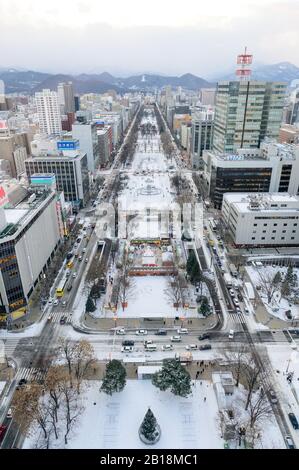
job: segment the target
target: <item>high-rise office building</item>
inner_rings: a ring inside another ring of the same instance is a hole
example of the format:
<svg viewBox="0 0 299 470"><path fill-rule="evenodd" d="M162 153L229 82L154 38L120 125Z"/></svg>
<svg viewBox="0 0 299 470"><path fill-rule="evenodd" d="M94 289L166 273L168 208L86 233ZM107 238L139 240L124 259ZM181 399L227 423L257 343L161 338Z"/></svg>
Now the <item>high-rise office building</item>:
<svg viewBox="0 0 299 470"><path fill-rule="evenodd" d="M216 103L214 128L212 149L219 152L233 152L239 148L259 148L262 141L267 137L276 139L278 138L282 117L283 107L286 88L286 84L281 82L249 81L226 81L217 83Z"/></svg>
<svg viewBox="0 0 299 470"><path fill-rule="evenodd" d="M61 126L61 121L60 108L58 102L58 96L57 92L45 89L41 92L35 93L35 98L39 120L39 125L41 133L52 134L60 134L62 129Z"/></svg>
<svg viewBox="0 0 299 470"><path fill-rule="evenodd" d="M214 120L214 111L210 109L203 110L192 113L191 140L191 155L192 167L195 169L202 168L203 164L202 155L203 150L210 150L212 143L212 136Z"/></svg>
<svg viewBox="0 0 299 470"><path fill-rule="evenodd" d="M94 172L98 166L99 162L99 146L96 123L91 122L81 123L77 121L72 125L72 134L74 138L79 140L80 144L80 150L87 154L88 168L89 172Z"/></svg>
<svg viewBox="0 0 299 470"><path fill-rule="evenodd" d="M63 82L58 84L57 91L58 95L58 99L62 114L73 113L75 112L75 100L73 86L72 82Z"/></svg>

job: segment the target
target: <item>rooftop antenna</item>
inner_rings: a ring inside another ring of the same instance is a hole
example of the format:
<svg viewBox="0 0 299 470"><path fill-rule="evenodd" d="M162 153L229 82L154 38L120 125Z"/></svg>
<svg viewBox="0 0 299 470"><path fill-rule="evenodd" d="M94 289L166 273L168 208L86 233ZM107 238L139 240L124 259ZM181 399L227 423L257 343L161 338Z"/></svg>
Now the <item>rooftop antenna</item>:
<svg viewBox="0 0 299 470"><path fill-rule="evenodd" d="M245 81L250 79L251 74L251 70L248 66L252 65L252 61L253 55L247 53L247 48L245 45L245 48L244 53L237 56L237 65L241 66L236 71L236 75L239 79L241 81Z"/></svg>

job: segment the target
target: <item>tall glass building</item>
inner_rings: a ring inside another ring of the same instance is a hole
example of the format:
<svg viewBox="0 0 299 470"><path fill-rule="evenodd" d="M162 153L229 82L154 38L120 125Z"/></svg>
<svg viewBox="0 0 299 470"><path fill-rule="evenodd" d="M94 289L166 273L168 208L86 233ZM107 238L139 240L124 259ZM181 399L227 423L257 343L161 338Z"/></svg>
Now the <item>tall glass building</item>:
<svg viewBox="0 0 299 470"><path fill-rule="evenodd" d="M217 84L216 102L214 126L212 149L222 153L233 152L240 148L259 148L262 141L267 137L277 139L282 119L282 113L286 88L286 84L282 82L244 81L224 81Z"/></svg>

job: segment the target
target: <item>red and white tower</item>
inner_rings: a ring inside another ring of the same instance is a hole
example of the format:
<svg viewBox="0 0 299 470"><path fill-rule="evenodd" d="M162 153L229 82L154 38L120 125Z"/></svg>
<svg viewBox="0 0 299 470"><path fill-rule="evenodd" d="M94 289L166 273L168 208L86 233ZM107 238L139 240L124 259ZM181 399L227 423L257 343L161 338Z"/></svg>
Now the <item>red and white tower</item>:
<svg viewBox="0 0 299 470"><path fill-rule="evenodd" d="M252 64L252 61L253 55L249 54L247 54L247 47L245 47L245 50L243 54L237 56L237 64L241 67L236 70L236 74L239 78L241 81L250 80L251 73L251 69L247 67Z"/></svg>

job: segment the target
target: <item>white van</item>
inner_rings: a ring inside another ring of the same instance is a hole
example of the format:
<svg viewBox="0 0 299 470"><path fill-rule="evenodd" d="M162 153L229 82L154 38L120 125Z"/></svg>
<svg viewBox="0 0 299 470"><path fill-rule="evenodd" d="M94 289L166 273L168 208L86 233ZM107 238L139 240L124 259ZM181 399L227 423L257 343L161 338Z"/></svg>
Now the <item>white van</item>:
<svg viewBox="0 0 299 470"><path fill-rule="evenodd" d="M229 339L233 339L234 337L234 330L231 329L229 332L229 337L228 335Z"/></svg>
<svg viewBox="0 0 299 470"><path fill-rule="evenodd" d="M157 345L155 344L146 344L145 346L145 350L148 351L156 351L157 349Z"/></svg>

